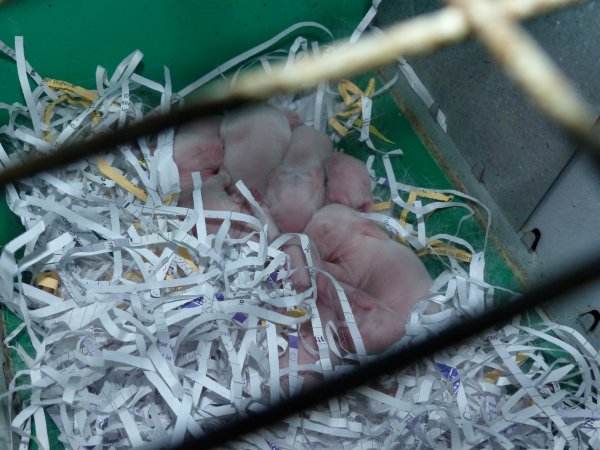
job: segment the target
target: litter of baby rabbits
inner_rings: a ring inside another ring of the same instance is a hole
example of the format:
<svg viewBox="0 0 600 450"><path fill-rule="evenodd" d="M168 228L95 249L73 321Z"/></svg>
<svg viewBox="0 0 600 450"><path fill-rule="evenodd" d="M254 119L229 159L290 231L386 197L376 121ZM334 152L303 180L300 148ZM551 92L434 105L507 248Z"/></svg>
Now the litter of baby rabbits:
<svg viewBox="0 0 600 450"><path fill-rule="evenodd" d="M325 378L364 362L381 351L403 345L483 310L500 290L484 281L484 252L459 237L444 234L432 235L427 225L432 210L463 207L468 217L481 204L460 192L411 187L398 181L390 160L402 152L378 153L376 124L371 119L375 82L364 90L346 80L336 93L327 83L305 95L274 99L269 103L145 138L94 159L88 159L7 187L8 204L27 230L4 247L0 261L2 303L24 321L4 339L26 364L10 384L8 394L30 392L11 425L24 446L34 436L41 448L51 448L46 412L59 427L61 443L70 448L127 448L145 445L177 445L190 436L199 436L234 416L256 412ZM530 448L600 446L597 399L600 376L598 353L575 330L553 323L540 311L538 321L524 326L520 320L456 348L448 349L402 373L374 380L372 384L230 444L232 448ZM152 111L166 112L184 99L172 92L168 70L163 85L134 73L143 56L137 50L124 60L110 77L100 68L95 91L38 76L25 60L22 39L17 38L15 56L21 77L28 73L38 86L32 91L26 78L21 80L27 105L10 105L11 120L1 131L11 142L0 150L0 160L5 167L27 154L50 151L64 142L128 123ZM375 150L364 164L334 149L334 140L356 126L367 149ZM438 254L449 267L432 281L414 252ZM287 54L290 61L316 49L298 37ZM21 332L31 337L32 355L13 342ZM372 201L372 191L387 189L389 201ZM382 212L394 204L403 210L400 220ZM379 157L385 173L376 173L372 167ZM160 98L154 106L145 104L151 93ZM362 182L348 184L348 173Z"/></svg>

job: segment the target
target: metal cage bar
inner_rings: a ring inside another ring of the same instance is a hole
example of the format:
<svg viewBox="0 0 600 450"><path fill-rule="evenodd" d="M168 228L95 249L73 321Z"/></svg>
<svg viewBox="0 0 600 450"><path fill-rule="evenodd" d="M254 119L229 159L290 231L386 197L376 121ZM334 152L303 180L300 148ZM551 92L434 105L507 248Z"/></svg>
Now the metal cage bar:
<svg viewBox="0 0 600 450"><path fill-rule="evenodd" d="M233 90L219 84L187 107L162 116L153 117L113 133L106 133L88 141L81 141L61 147L55 152L0 172L0 186L58 167L148 134L227 108L235 108L247 103L266 99L278 93L298 91L313 87L323 79L337 79L389 64L399 57L426 53L463 39L472 31L488 48L504 69L547 117L584 143L583 149L600 159L600 140L592 132L595 119L591 108L560 71L527 34L515 22L582 1L574 0L447 0L451 6L392 26L383 33L372 34L356 43L341 43L333 52L318 58L310 58L297 63L287 72L278 67L271 76L249 73L241 77ZM444 331L407 349L388 354L344 376L326 382L307 393L280 403L264 412L237 420L196 440L186 442L180 448L209 448L239 437L253 429L271 424L287 416L354 388L379 375L401 369L440 349L457 343L544 302L553 300L599 278L600 257L596 257L550 281L539 285L517 299Z"/></svg>

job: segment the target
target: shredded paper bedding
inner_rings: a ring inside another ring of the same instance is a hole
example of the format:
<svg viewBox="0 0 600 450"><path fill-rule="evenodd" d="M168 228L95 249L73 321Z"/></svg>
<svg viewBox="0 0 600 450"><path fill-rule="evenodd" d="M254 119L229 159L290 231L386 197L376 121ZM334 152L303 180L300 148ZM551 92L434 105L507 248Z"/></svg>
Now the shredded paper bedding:
<svg viewBox="0 0 600 450"><path fill-rule="evenodd" d="M289 279L290 268L282 247L289 239L301 242L308 267L313 265L306 235L285 235L269 244L264 213L242 182L236 188L255 209L255 215L203 209L200 177L195 177L194 208L177 207L179 180L173 158L173 129L96 156L6 187L8 207L19 217L26 231L4 247L0 259L1 303L20 317L23 323L3 341L21 357L26 368L16 373L4 398L12 399L15 392L28 392L10 427L24 447L34 438L41 448L50 448L46 417L58 424L60 441L68 448L127 448L138 446L176 445L191 436L199 436L234 417L262 410L302 388L301 370L312 370L327 376L353 365L332 366L329 354L341 354L329 329L323 329L315 305L316 285L299 294ZM552 322L540 311L534 324L517 318L509 326L481 335L459 347L449 348L396 375L383 377L355 391L229 444L231 448L289 449L554 448L600 447L598 398L599 354L577 331ZM364 144L373 188L389 193L367 216L417 252L436 254L448 267L434 281L430 296L415 306L406 325L406 334L394 348L485 310L499 290L484 280L484 251L455 236L430 233L427 218L437 209L463 207L467 218L484 205L459 192L404 185L396 179L391 160L402 157L400 149L386 153L376 148L377 139L386 139L371 122L372 98L384 92L394 81L376 91L371 85L363 91L351 82L323 83L312 92L272 99L271 103L293 109L307 124L330 133L334 142L352 130ZM2 43L0 49L15 60L26 104L0 105L9 111L10 120L1 130L0 162L6 167L27 157L53 151L61 144L123 126L148 115L166 112L182 104L187 94L233 68L257 62L268 72L273 59L290 62L326 48L300 37L286 51L264 52L279 39L304 27L325 27L303 22L221 66L179 92L173 92L168 69L161 83L135 73L143 53L134 51L110 75L99 67L94 91L59 80L43 78L26 62L22 38L16 37L14 50ZM305 345L296 325L311 321L318 345L316 363L307 368L298 364L298 347ZM377 1L351 38L358 40L377 9ZM233 240L227 230L239 222L252 231ZM34 353L27 353L14 339L24 332L30 337ZM206 234L206 218L223 220L217 234ZM381 158L385 173L375 173L372 166ZM358 355L350 363L359 365L370 358ZM402 210L401 217L391 217L392 205ZM406 74L406 61L399 61L399 68Z"/></svg>

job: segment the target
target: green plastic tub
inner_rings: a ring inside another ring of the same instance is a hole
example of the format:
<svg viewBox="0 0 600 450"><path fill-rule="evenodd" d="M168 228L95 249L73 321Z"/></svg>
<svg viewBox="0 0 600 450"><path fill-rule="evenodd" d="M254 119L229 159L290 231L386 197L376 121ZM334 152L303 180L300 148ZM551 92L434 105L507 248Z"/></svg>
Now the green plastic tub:
<svg viewBox="0 0 600 450"><path fill-rule="evenodd" d="M195 2L183 0L146 2L138 0L123 1L83 2L73 0L51 1L9 1L0 5L0 39L12 48L15 36L24 36L25 51L29 62L42 76L63 80L91 89L95 86L94 73L97 65L105 66L110 73L122 59L136 49L144 53L141 72L146 78L163 80L164 65L170 69L174 89L182 88L220 64L270 38L295 23L314 21L328 27L336 38L347 37L371 5L369 0L344 0L289 2L266 0L210 0ZM454 188L442 167L431 155L391 92L375 100L374 108L378 113L375 125L395 145L380 143L383 149L401 147L405 153L398 161L396 169L400 180L414 185L448 189ZM497 248L490 243L486 256L486 277L489 282L512 289L518 288L519 282ZM0 54L0 103L23 102L15 62ZM21 225L2 200L0 204L0 244L3 245L22 231ZM438 232L452 232L448 224L456 222L462 213L450 210L440 213L432 222ZM7 364L5 371L9 381L13 373L24 365L13 352L1 349ZM483 228L474 222L461 229L461 235L479 243L483 240ZM363 146L359 146L355 138L351 137L339 143L347 151L364 160L367 156ZM4 310L2 321L3 334L10 333L19 323L19 318ZM329 40L326 34L313 29L295 32L322 42ZM435 258L424 257L424 262L434 276L441 268ZM379 88L384 82L378 73L357 78L358 85L374 75ZM293 35L286 41L278 43L276 47L289 47ZM0 110L0 124L7 120L6 112ZM58 430L51 437L57 449L61 445L56 439ZM27 349L27 340L24 332L20 342Z"/></svg>

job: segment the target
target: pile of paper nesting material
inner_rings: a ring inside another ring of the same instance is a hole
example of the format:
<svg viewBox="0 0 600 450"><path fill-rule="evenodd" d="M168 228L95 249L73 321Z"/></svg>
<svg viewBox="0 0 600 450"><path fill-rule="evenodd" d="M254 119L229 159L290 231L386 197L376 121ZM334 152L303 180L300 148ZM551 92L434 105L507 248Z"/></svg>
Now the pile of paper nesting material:
<svg viewBox="0 0 600 450"><path fill-rule="evenodd" d="M191 229L219 213L177 207L178 177L172 158L173 129L97 156L7 187L8 206L21 219L26 231L3 248L0 265L2 303L24 321L3 341L21 357L26 368L17 372L6 393L29 392L11 426L24 445L34 438L42 448L50 448L46 412L59 427L61 443L71 448L128 448L148 443L175 445L190 436L199 436L243 412L261 411L288 394L279 384L280 376L288 376L290 390L299 392L296 324L310 320L314 305L313 290L298 294L289 281L285 253L266 242L264 217L225 219L218 235L197 238ZM578 332L550 321L541 313L535 325L524 326L520 320L492 334L482 335L458 348L449 348L397 375L384 377L356 391L230 444L233 448L289 449L308 448L387 449L406 448L571 448L600 446L598 402L599 353ZM448 268L435 279L431 297L415 307L400 345L480 311L492 302L497 289L484 281L484 253L458 237L430 235L427 225L432 210L460 206L470 214L482 205L460 192L411 187L397 181L389 159L400 158L401 151L379 153L372 140L371 99L386 89L353 92L354 106L350 106L325 82L312 92L274 99L272 103L295 110L308 124L332 133L334 140L355 126L365 147L374 189L386 190L388 199L377 206L380 210L395 204L416 219L412 222L391 220L381 212L372 216L418 251L436 252ZM11 120L1 128L0 162L6 167L26 157L49 152L65 142L104 131L177 106L189 92L254 57L268 70L270 58L260 53L287 32L220 67L177 94L172 91L168 69L162 84L134 72L143 57L138 50L123 60L111 76L99 67L95 91L39 76L25 60L22 38L17 38L14 51L2 43L2 50L16 61L26 104L5 105ZM300 36L285 55L290 62L320 49ZM227 228L236 220L247 221L257 239L228 239ZM26 332L34 350L29 355L14 339ZM376 174L372 169L376 158L382 158L385 174ZM280 355L289 354L286 368L279 368ZM429 303L439 305L439 313L427 314ZM161 100L148 106L149 92ZM368 22L366 18L357 31L358 37Z"/></svg>

